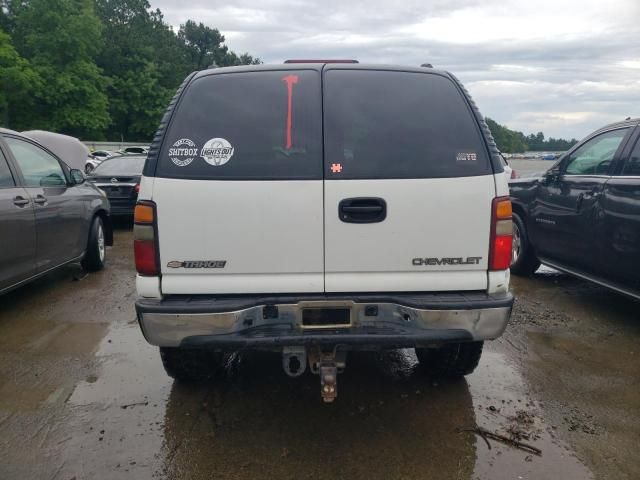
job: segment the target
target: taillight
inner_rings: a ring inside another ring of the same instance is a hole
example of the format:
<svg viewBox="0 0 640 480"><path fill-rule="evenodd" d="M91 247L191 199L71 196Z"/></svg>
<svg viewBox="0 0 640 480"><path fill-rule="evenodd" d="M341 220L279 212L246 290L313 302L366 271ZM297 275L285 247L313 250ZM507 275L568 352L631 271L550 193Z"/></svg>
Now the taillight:
<svg viewBox="0 0 640 480"><path fill-rule="evenodd" d="M136 184L134 188L135 193L138 194L139 194L140 190L140 184Z"/></svg>
<svg viewBox="0 0 640 480"><path fill-rule="evenodd" d="M516 172L513 168L511 171L510 179L516 179L517 177Z"/></svg>
<svg viewBox="0 0 640 480"><path fill-rule="evenodd" d="M157 225L155 203L147 201L141 201L136 206L134 212L134 253L136 268L138 274L152 276L159 275L159 254L157 246Z"/></svg>
<svg viewBox="0 0 640 480"><path fill-rule="evenodd" d="M505 270L510 267L512 256L512 206L509 197L498 197L493 199L492 207L491 235L490 239L489 270Z"/></svg>

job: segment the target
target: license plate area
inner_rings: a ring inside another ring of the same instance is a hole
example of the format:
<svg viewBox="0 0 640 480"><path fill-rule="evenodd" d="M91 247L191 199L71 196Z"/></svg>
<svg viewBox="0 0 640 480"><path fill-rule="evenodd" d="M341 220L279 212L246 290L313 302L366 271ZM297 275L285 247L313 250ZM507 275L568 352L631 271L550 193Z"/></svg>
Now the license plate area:
<svg viewBox="0 0 640 480"><path fill-rule="evenodd" d="M351 314L351 309L347 307L333 306L325 307L311 307L302 309L302 327L306 329L339 328L347 328L352 325Z"/></svg>
<svg viewBox="0 0 640 480"><path fill-rule="evenodd" d="M126 187L109 187L107 191L108 195L113 197L116 198L124 198L128 197L129 193L129 189Z"/></svg>

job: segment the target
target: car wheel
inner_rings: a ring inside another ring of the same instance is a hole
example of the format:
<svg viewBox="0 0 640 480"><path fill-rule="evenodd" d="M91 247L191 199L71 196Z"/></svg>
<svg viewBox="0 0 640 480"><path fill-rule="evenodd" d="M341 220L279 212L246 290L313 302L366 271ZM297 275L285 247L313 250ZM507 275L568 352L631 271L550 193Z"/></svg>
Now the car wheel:
<svg viewBox="0 0 640 480"><path fill-rule="evenodd" d="M86 174L90 174L94 169L94 167L90 164L86 164L85 167L85 172Z"/></svg>
<svg viewBox="0 0 640 480"><path fill-rule="evenodd" d="M222 353L216 352L203 348L167 347L160 347L160 356L165 370L168 375L176 380L184 383L199 382L213 379L218 371L222 363Z"/></svg>
<svg viewBox="0 0 640 480"><path fill-rule="evenodd" d="M91 272L100 270L104 268L106 255L106 248L104 228L102 220L99 216L96 216L93 221L89 233L89 237L86 251L82 262L82 267L87 271Z"/></svg>
<svg viewBox="0 0 640 480"><path fill-rule="evenodd" d="M511 272L520 276L531 276L540 266L540 262L537 258L529 241L525 225L522 219L517 213L513 213L513 230L512 251Z"/></svg>
<svg viewBox="0 0 640 480"><path fill-rule="evenodd" d="M415 351L421 367L422 371L430 378L446 380L455 380L460 378L473 372L478 364L482 353L483 345L482 341L475 342L453 343L444 345L437 348L416 348Z"/></svg>

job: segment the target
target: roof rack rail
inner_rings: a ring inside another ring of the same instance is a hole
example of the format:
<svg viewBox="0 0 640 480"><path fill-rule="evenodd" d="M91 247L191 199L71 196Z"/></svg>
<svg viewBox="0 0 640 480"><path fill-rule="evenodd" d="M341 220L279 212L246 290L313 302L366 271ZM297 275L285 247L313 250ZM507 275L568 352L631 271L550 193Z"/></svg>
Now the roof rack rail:
<svg viewBox="0 0 640 480"><path fill-rule="evenodd" d="M355 64L359 63L358 60L352 59L289 59L284 61L285 64L289 64L312 63L324 63L322 64L330 63L351 64Z"/></svg>
<svg viewBox="0 0 640 480"><path fill-rule="evenodd" d="M433 68L433 65L429 63L424 63L420 65L420 67L427 68Z"/></svg>

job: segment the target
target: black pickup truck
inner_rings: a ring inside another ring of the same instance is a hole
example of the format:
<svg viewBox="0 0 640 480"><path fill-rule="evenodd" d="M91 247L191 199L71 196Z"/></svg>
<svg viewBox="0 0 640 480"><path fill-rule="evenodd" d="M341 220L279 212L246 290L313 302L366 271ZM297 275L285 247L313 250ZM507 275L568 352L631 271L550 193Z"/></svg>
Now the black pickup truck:
<svg viewBox="0 0 640 480"><path fill-rule="evenodd" d="M591 134L566 153L544 174L535 178L521 178L510 181L510 192L513 208L514 235L511 271L517 275L531 275L542 263L557 269L603 285L640 300L640 119L636 118L606 126Z"/></svg>

